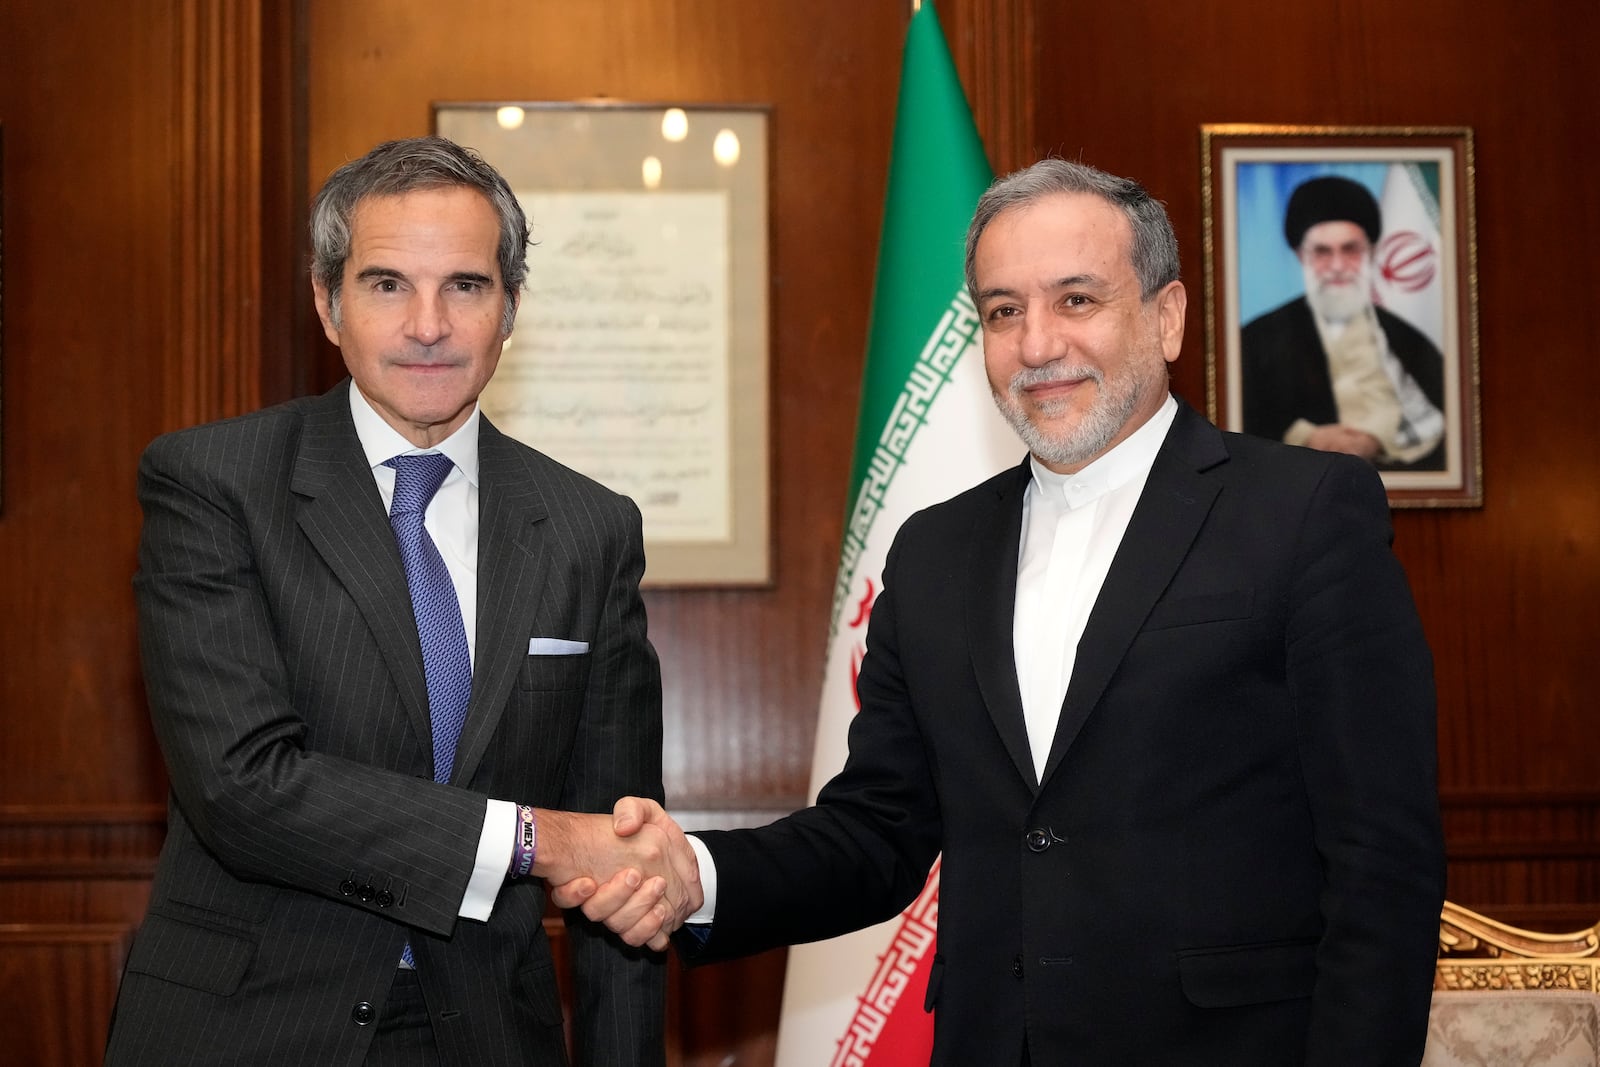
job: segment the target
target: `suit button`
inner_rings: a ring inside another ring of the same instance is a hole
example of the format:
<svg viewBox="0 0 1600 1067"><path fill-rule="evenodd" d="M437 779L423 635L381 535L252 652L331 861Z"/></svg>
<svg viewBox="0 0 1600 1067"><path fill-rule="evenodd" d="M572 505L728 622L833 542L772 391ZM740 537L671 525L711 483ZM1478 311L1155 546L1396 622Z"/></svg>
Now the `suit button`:
<svg viewBox="0 0 1600 1067"><path fill-rule="evenodd" d="M1012 973L1015 978L1021 979L1024 973L1023 966L1022 957L1020 954L1015 956L1012 962Z"/></svg>
<svg viewBox="0 0 1600 1067"><path fill-rule="evenodd" d="M1033 853L1042 853L1051 846L1051 837L1044 829L1034 828L1027 831L1025 838L1026 845Z"/></svg>
<svg viewBox="0 0 1600 1067"><path fill-rule="evenodd" d="M360 887L356 894L359 900L364 903L368 903L372 902L376 894L375 888L369 883Z"/></svg>
<svg viewBox="0 0 1600 1067"><path fill-rule="evenodd" d="M388 908L392 906L394 902L394 896L389 890L385 889L378 892L375 899L376 907L383 908Z"/></svg>
<svg viewBox="0 0 1600 1067"><path fill-rule="evenodd" d="M353 879L347 878L339 884L338 888L340 893L346 896L350 896L355 894L357 890L357 884Z"/></svg>
<svg viewBox="0 0 1600 1067"><path fill-rule="evenodd" d="M365 1026L373 1022L376 1016L376 1011L371 1003L363 1001L358 1003L352 1010L351 1017L358 1025Z"/></svg>

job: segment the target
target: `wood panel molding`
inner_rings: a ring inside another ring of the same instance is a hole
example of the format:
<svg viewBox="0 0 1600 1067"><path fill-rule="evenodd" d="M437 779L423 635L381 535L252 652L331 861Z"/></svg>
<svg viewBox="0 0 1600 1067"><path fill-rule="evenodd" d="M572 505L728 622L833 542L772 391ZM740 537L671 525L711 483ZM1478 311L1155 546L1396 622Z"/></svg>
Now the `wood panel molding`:
<svg viewBox="0 0 1600 1067"><path fill-rule="evenodd" d="M954 60L968 87L975 121L997 175L1003 175L1036 161L1034 94L1038 48L1035 30L1034 0L956 0L948 5L952 17L945 27Z"/></svg>
<svg viewBox="0 0 1600 1067"><path fill-rule="evenodd" d="M1504 861L1508 862L1589 861L1600 863L1600 790L1448 790L1441 793L1440 803L1445 829L1448 856L1451 861Z"/></svg>
<svg viewBox="0 0 1600 1067"><path fill-rule="evenodd" d="M1562 807L1600 811L1600 789L1566 789L1520 788L1516 789L1441 789L1439 797L1442 810L1483 809L1488 810L1527 807Z"/></svg>
<svg viewBox="0 0 1600 1067"><path fill-rule="evenodd" d="M166 808L155 803L98 807L68 807L44 805L0 805L0 880L49 880L133 878L153 878L156 859L165 836Z"/></svg>
<svg viewBox="0 0 1600 1067"><path fill-rule="evenodd" d="M133 929L126 924L79 924L23 923L0 925L0 1034L4 1035L3 1059L10 1064L87 1064L100 1062L120 974ZM71 996L70 1006L59 1002L64 992Z"/></svg>
<svg viewBox="0 0 1600 1067"><path fill-rule="evenodd" d="M166 402L165 425L171 429L244 412L259 406L262 264L262 154L263 16L259 0L215 4L205 0L181 0L177 37L179 82L174 119L173 256L177 276L168 311L175 334L165 354Z"/></svg>

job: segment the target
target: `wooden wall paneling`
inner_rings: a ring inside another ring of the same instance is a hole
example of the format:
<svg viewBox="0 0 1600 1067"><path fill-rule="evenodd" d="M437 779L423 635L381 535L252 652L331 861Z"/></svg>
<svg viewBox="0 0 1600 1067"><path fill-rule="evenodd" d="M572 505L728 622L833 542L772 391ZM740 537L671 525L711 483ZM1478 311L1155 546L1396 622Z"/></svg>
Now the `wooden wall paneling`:
<svg viewBox="0 0 1600 1067"><path fill-rule="evenodd" d="M163 387L160 359L171 338L164 310L170 289L168 163L164 148L170 127L169 24L156 14L117 9L68 23L55 5L31 2L0 5L0 118L6 129L4 424L5 501L0 516L0 586L9 609L0 620L0 748L7 770L0 778L0 804L75 804L134 800L160 782L159 761L143 721L130 586L138 521L132 486L138 450L160 427ZM87 54L120 56L119 62L84 64Z"/></svg>
<svg viewBox="0 0 1600 1067"><path fill-rule="evenodd" d="M116 986L129 939L129 927L113 924L4 924L0 924L0 1034L4 1034L5 1062L43 1067L73 1067L101 1062Z"/></svg>
<svg viewBox="0 0 1600 1067"><path fill-rule="evenodd" d="M3 624L9 669L0 673L0 698L12 712L0 724L11 771L0 783L0 802L73 804L159 799L165 787L142 707L130 584L138 526L133 475L139 452L161 430L255 406L259 399L261 179L259 96L245 84L261 78L261 21L250 4L215 5L194 0L158 17L106 2L98 16L67 26L53 4L7 5L7 55L0 107L7 128L6 507L0 515L0 575L14 610ZM90 53L114 58L86 67L77 58Z"/></svg>
<svg viewBox="0 0 1600 1067"><path fill-rule="evenodd" d="M1469 26L1445 0L1318 2L1289 6L1252 0L1210 5L1204 18L1190 17L1157 0L1131 0L1112 18L1093 18L1092 41L1081 32L1092 13L1081 3L1034 4L1039 52L1034 96L1041 147L1139 178L1169 204L1193 301L1202 293L1198 128L1208 122L1471 126L1475 130L1482 414L1485 503L1481 509L1398 512L1396 550L1409 571L1434 654L1440 701L1440 766L1454 898L1488 914L1593 916L1600 911L1600 866L1577 834L1581 825L1594 841L1592 635L1600 630L1600 432L1588 391L1561 384L1588 381L1600 343L1600 324L1589 314L1587 248L1600 238L1600 206L1590 192L1600 146L1573 131L1593 128L1589 45L1600 37L1600 8L1548 0L1480 7ZM1193 404L1204 405L1202 316L1197 302L1174 384ZM1529 204L1551 204L1551 226L1530 226Z"/></svg>
<svg viewBox="0 0 1600 1067"><path fill-rule="evenodd" d="M175 195L174 262L180 279L169 297L180 337L167 351L165 416L168 427L183 427L260 407L261 259L261 190L262 22L256 4L187 0L179 5L178 92L176 98Z"/></svg>
<svg viewBox="0 0 1600 1067"><path fill-rule="evenodd" d="M133 6L101 0L69 5L22 0L0 6L0 118L7 130L3 469L7 492L0 518L0 584L10 611L0 623L0 760L0 975L7 1063L97 1063L125 942L143 911L164 825L165 776L149 727L139 674L131 580L139 523L133 475L140 451L159 431L256 407L264 395L285 396L295 371L279 318L288 304L263 273L286 264L284 219L303 192L303 156L294 159L295 79L281 58L291 50L299 0L267 9L253 0ZM273 367L260 359L267 336L275 336Z"/></svg>
<svg viewBox="0 0 1600 1067"><path fill-rule="evenodd" d="M55 805L0 805L0 880L71 879L148 879L153 875L155 859L165 835L165 807L156 803L69 808Z"/></svg>
<svg viewBox="0 0 1600 1067"><path fill-rule="evenodd" d="M992 168L998 177L1026 166L1039 158L1035 146L1035 107L1033 90L1039 46L1035 27L1034 0L947 0L938 7L942 25Z"/></svg>
<svg viewBox="0 0 1600 1067"><path fill-rule="evenodd" d="M304 342L317 322L311 302L303 295L309 287L309 198L306 168L308 145L307 81L309 0L286 0L258 7L260 21L258 143L254 164L259 186L259 300L261 308L257 349L259 404L270 404L315 391L318 350Z"/></svg>
<svg viewBox="0 0 1600 1067"><path fill-rule="evenodd" d="M172 338L165 310L175 279L170 269L169 155L173 23L165 10L144 12L109 4L62 7L27 0L0 6L0 121L5 124L4 434L5 502L0 517L0 586L9 609L0 623L0 898L0 1025L7 1063L72 1064L97 1062L124 942L144 899L148 862L160 837L128 839L102 823L116 810L163 786L158 757L146 726L138 674L130 581L138 520L132 481L138 450L161 426L163 354Z"/></svg>
<svg viewBox="0 0 1600 1067"><path fill-rule="evenodd" d="M680 1056L683 1067L722 1067L729 1064L772 1065L776 1054L778 1009L781 1005L787 952L778 950L742 961L684 970L674 960L669 985L669 1009L676 1022L677 1044L671 1051Z"/></svg>
<svg viewBox="0 0 1600 1067"><path fill-rule="evenodd" d="M1523 787L1485 790L1447 790L1440 798L1450 857L1449 887L1453 898L1480 902L1501 920L1534 929L1559 930L1591 926L1600 916L1600 792L1590 788L1559 790Z"/></svg>

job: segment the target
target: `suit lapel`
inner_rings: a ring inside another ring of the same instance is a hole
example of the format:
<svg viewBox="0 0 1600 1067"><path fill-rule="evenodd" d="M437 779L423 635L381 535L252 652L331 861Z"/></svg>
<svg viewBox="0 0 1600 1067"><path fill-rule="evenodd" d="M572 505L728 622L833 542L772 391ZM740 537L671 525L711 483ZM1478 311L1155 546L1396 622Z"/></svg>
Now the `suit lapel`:
<svg viewBox="0 0 1600 1067"><path fill-rule="evenodd" d="M455 760L451 781L462 783L470 780L482 759L507 704L519 669L526 660L529 639L548 567L542 523L548 513L541 491L518 446L495 429L485 417L480 424L479 532L475 664L472 695Z"/></svg>
<svg viewBox="0 0 1600 1067"><path fill-rule="evenodd" d="M1030 476L1026 458L1011 478L1002 480L993 506L983 515L974 534L967 562L965 600L967 631L971 636L972 660L978 684L991 718L1019 774L1031 788L1038 788L1022 709L1013 641L1013 624L1023 497Z"/></svg>
<svg viewBox="0 0 1600 1067"><path fill-rule="evenodd" d="M1178 413L1159 452L1079 642L1075 664L1042 780L1047 782L1073 743L1154 605L1186 557L1221 486L1214 480L1205 478L1202 472L1228 458L1219 431L1180 401Z"/></svg>
<svg viewBox="0 0 1600 1067"><path fill-rule="evenodd" d="M426 686L415 619L395 538L351 418L347 382L321 397L307 416L290 486L300 498L295 519L319 554L352 597L369 626L399 693L418 741L431 760L431 731Z"/></svg>

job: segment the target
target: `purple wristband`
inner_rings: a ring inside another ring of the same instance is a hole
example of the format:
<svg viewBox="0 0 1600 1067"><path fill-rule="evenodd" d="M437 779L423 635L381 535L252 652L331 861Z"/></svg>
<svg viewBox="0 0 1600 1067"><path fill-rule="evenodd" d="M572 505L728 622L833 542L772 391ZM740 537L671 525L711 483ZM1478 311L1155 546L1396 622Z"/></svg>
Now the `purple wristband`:
<svg viewBox="0 0 1600 1067"><path fill-rule="evenodd" d="M513 849L512 866L512 876L518 878L528 877L536 857L536 825L533 807L528 805L518 805L519 821L516 830L517 834Z"/></svg>

